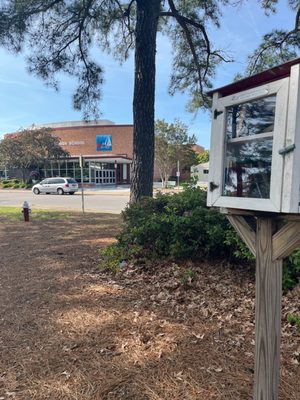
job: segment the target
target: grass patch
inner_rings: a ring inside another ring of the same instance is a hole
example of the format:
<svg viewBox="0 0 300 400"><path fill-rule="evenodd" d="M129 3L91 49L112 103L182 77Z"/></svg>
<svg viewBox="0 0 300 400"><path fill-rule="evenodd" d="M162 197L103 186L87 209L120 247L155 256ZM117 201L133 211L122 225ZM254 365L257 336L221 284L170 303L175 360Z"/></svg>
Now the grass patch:
<svg viewBox="0 0 300 400"><path fill-rule="evenodd" d="M66 212L58 211L53 211L36 209L30 213L30 221L58 220L67 220L71 218L74 214ZM0 223L19 222L23 222L24 219L21 207L0 206Z"/></svg>
<svg viewBox="0 0 300 400"><path fill-rule="evenodd" d="M288 314L287 319L287 320L292 326L296 326L298 330L299 329L300 331L300 316L299 316L295 314Z"/></svg>

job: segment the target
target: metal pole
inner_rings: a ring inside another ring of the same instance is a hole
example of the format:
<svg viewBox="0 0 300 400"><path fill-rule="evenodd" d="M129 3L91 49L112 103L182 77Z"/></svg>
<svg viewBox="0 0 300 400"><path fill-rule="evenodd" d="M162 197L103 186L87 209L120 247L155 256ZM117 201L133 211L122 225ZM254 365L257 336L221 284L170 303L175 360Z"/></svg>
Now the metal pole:
<svg viewBox="0 0 300 400"><path fill-rule="evenodd" d="M177 164L177 182L178 190L179 192L180 177L180 163L178 159Z"/></svg>
<svg viewBox="0 0 300 400"><path fill-rule="evenodd" d="M82 206L82 212L84 215L84 196L83 179L83 158L81 154L79 158L80 163L81 173L81 190Z"/></svg>

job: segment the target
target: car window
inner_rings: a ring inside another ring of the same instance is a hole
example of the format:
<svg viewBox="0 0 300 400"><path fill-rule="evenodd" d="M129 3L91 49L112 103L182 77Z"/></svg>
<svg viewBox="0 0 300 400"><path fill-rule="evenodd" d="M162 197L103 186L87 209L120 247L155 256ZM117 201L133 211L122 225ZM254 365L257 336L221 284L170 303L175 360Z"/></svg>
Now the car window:
<svg viewBox="0 0 300 400"><path fill-rule="evenodd" d="M51 178L48 183L51 184L61 184L65 183L64 179L60 178Z"/></svg>
<svg viewBox="0 0 300 400"><path fill-rule="evenodd" d="M40 182L41 185L48 184L48 179L45 179Z"/></svg>
<svg viewBox="0 0 300 400"><path fill-rule="evenodd" d="M69 178L67 180L68 183L77 183L77 181L75 179Z"/></svg>

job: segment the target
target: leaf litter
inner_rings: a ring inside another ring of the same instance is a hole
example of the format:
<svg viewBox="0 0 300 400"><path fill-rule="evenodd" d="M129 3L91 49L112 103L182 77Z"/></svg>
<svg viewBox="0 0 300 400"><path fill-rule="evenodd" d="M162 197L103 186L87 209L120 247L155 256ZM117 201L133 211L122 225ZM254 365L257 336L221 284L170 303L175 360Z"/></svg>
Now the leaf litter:
<svg viewBox="0 0 300 400"><path fill-rule="evenodd" d="M156 262L142 267L126 265L116 275L100 270L98 249L112 243L119 227L119 216L106 215L75 215L69 221L41 221L24 224L7 223L0 226L1 240L10 243L1 255L0 274L0 350L0 400L12 399L147 400L222 400L226 399L245 400L252 399L254 367L254 305L255 287L253 271L248 267L205 262L176 264L171 262ZM287 322L287 314L299 312L300 286L283 296L282 323L281 375L279 400L299 400L300 386L300 357L299 330ZM192 278L183 279L187 270L193 270Z"/></svg>

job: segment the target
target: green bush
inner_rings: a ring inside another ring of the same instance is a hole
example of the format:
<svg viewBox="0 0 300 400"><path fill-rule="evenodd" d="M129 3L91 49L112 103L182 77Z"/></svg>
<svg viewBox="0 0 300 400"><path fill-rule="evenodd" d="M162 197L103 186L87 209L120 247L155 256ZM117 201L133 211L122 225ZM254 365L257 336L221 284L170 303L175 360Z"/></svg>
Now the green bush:
<svg viewBox="0 0 300 400"><path fill-rule="evenodd" d="M128 206L123 213L123 229L117 238L117 242L102 252L102 258L107 266L111 262L115 266L123 260L131 261L158 258L187 259L197 259L206 257L215 258L224 258L229 259L233 255L235 248L230 244L226 242L226 237L229 231L234 234L230 225L225 216L220 214L218 210L206 207L206 192L197 187L188 187L183 192L172 194L158 194L156 198L145 198L138 203Z"/></svg>
<svg viewBox="0 0 300 400"><path fill-rule="evenodd" d="M300 282L300 249L297 249L288 257L284 260L283 267L283 289L287 290L291 289Z"/></svg>
<svg viewBox="0 0 300 400"><path fill-rule="evenodd" d="M255 258L245 243L236 233L233 229L226 231L225 242L225 243L233 249L233 255L236 259L241 260L251 261L255 260Z"/></svg>
<svg viewBox="0 0 300 400"><path fill-rule="evenodd" d="M4 188L18 188L20 184L20 181L17 179L5 179L0 182L1 187Z"/></svg>
<svg viewBox="0 0 300 400"><path fill-rule="evenodd" d="M225 216L220 214L219 210L206 207L206 192L198 187L187 185L182 192L171 194L158 194L156 198L144 198L138 203L129 205L122 214L123 218L122 232L117 237L117 242L102 251L102 266L116 270L124 260L128 263L138 261L139 265L148 260L168 258L179 260L208 258L212 260L220 259L253 262L254 258L248 248L235 232ZM283 263L283 289L288 290L292 288L299 282L300 274L300 248L291 254Z"/></svg>
<svg viewBox="0 0 300 400"><path fill-rule="evenodd" d="M0 187L5 188L12 188L14 189L23 188L27 189L32 187L32 184L22 182L18 179L6 179L0 181Z"/></svg>

